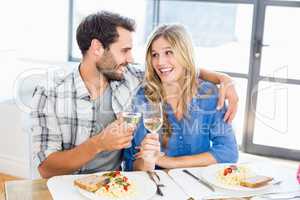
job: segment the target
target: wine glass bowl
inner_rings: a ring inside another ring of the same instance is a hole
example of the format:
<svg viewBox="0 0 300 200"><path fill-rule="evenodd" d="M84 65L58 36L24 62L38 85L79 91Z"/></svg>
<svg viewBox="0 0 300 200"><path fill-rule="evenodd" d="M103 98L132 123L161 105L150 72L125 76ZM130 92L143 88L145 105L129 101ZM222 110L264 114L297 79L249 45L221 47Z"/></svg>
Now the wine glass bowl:
<svg viewBox="0 0 300 200"><path fill-rule="evenodd" d="M161 128L163 124L163 117L162 104L159 102L145 102L143 105L142 116L143 114L143 123L145 128L151 133L159 133L159 131ZM161 155L162 157L163 153L161 152L154 152L154 154L152 155L147 155L143 158L148 162L153 163L155 163L155 157L157 157L157 155Z"/></svg>
<svg viewBox="0 0 300 200"><path fill-rule="evenodd" d="M162 106L160 102L145 102L143 106L143 122L144 126L149 132L154 133L158 132L162 126L163 122L162 110Z"/></svg>
<svg viewBox="0 0 300 200"><path fill-rule="evenodd" d="M136 127L139 122L141 117L141 113L137 112L129 111L124 111L126 112L122 112L122 117L123 119L129 126Z"/></svg>
<svg viewBox="0 0 300 200"><path fill-rule="evenodd" d="M143 120L145 128L150 132L156 133L157 132L158 132L162 125L162 119L157 117L158 118L148 118L147 120L147 118Z"/></svg>

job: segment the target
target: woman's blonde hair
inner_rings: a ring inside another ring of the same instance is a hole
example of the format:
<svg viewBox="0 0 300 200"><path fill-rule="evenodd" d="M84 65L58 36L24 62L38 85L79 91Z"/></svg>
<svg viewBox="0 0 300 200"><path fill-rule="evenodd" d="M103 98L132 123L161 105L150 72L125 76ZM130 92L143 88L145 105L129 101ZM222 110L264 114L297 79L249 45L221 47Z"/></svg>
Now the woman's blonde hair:
<svg viewBox="0 0 300 200"><path fill-rule="evenodd" d="M167 98L165 93L163 89L161 81L159 77L156 73L152 64L152 46L153 42L162 37L169 43L174 54L174 56L178 63L185 69L183 78L184 86L181 86L181 94L177 94L183 98L180 98L177 108L181 106L184 116L186 116L187 109L187 105L189 101L194 95L196 91L196 70L194 58L194 54L192 42L190 37L186 30L182 25L178 24L170 24L166 25L162 25L156 28L150 35L148 39L146 50L146 61L145 84L145 95L149 101L157 102L162 101L165 108ZM163 116L163 128L164 132L162 140L162 146L166 148L170 137L172 133L172 128L168 120L166 111L164 111Z"/></svg>

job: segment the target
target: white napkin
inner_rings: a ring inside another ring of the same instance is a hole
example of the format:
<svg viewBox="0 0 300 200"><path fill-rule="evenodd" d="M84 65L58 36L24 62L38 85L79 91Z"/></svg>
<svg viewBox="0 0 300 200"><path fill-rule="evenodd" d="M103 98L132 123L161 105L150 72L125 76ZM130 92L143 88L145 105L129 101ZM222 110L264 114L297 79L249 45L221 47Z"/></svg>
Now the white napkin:
<svg viewBox="0 0 300 200"><path fill-rule="evenodd" d="M259 191L252 192L227 190L214 186L215 192L210 191L209 189L190 176L181 171L184 169L174 169L169 171L169 174L177 184L179 184L181 188L185 190L188 195L196 199L224 198L229 197L243 197L256 195L275 192L281 192L296 191L300 189L296 184L295 179L293 175L295 170L285 167L276 166L271 164L271 168L266 166L270 166L270 163L260 163L258 164L252 164L253 167L260 169L260 174L269 175L273 177L278 177L275 179L279 179L284 182L280 185L271 186L267 189ZM187 168L189 171L198 177L201 177L204 168ZM282 172L281 177L279 172Z"/></svg>
<svg viewBox="0 0 300 200"><path fill-rule="evenodd" d="M188 199L188 196L182 190L171 178L168 174L163 171L159 170L156 170L160 178L161 182L161 184L164 184L165 186L166 187L161 187L161 189L164 195L163 197L156 195L154 196L153 200L164 200L162 199L169 200L184 200Z"/></svg>

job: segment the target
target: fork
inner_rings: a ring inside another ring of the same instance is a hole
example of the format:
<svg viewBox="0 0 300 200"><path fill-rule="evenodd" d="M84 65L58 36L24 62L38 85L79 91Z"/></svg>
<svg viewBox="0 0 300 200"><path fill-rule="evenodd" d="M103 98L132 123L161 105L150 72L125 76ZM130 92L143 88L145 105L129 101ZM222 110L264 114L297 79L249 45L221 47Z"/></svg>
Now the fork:
<svg viewBox="0 0 300 200"><path fill-rule="evenodd" d="M152 173L156 176L160 183L160 180L161 182L160 177L157 173L158 172L153 171ZM160 186L164 187L164 184L160 184Z"/></svg>
<svg viewBox="0 0 300 200"><path fill-rule="evenodd" d="M152 181L155 183L157 189L156 192L158 195L163 196L163 194L160 187L164 187L165 186L164 184L160 184L160 178L158 174L154 171L147 171L147 173Z"/></svg>

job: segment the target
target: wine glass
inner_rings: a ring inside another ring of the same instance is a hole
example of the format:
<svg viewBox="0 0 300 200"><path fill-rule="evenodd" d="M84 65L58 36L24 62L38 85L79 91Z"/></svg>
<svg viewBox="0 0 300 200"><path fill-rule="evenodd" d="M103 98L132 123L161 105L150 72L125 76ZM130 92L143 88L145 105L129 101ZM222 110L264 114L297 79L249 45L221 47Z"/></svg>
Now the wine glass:
<svg viewBox="0 0 300 200"><path fill-rule="evenodd" d="M131 102L126 106L125 107L121 113L122 120L123 119L126 123L125 128L131 128L136 129L137 126L140 120L141 116L141 112L138 112L137 108L136 107L133 103L133 101L129 101ZM130 148L132 144L131 144L126 148ZM134 129L134 131L133 134L135 131ZM133 135L134 137L134 134Z"/></svg>
<svg viewBox="0 0 300 200"><path fill-rule="evenodd" d="M162 104L159 102L147 102L143 104L143 112L142 110L143 118L143 123L145 128L151 133L158 133L163 124ZM157 155L161 156L165 154L162 152L157 152L153 155L146 155L143 159L149 162L154 163L156 162L153 160L153 156L157 156Z"/></svg>
<svg viewBox="0 0 300 200"><path fill-rule="evenodd" d="M125 122L126 122L128 126L133 127L135 128L139 122L141 117L141 113L132 111L123 111L122 113L122 117Z"/></svg>
<svg viewBox="0 0 300 200"><path fill-rule="evenodd" d="M143 122L144 126L149 132L154 133L158 132L162 126L163 122L162 110L162 106L160 102L145 102L143 106Z"/></svg>
<svg viewBox="0 0 300 200"><path fill-rule="evenodd" d="M121 115L123 119L127 124L127 125L131 126L135 128L139 122L141 117L141 112L139 112L136 104L137 104L135 97L131 97L127 104L126 105L123 109Z"/></svg>

